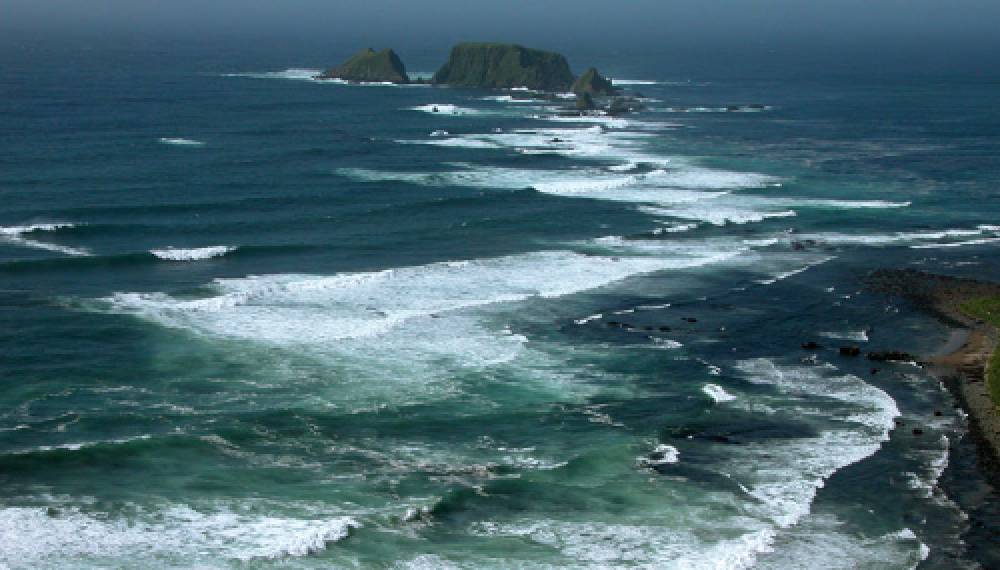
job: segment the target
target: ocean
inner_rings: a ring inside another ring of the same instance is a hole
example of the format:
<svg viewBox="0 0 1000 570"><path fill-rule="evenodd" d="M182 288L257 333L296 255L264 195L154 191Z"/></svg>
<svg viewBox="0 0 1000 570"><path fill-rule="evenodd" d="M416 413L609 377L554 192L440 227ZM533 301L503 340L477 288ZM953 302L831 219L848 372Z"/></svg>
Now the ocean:
<svg viewBox="0 0 1000 570"><path fill-rule="evenodd" d="M865 274L880 267L911 268L1000 279L1000 77L977 73L771 72L675 68L662 58L566 54L578 72L590 64L644 97L646 111L622 117L572 118L525 94L418 86L346 85L309 79L327 61L257 46L209 52L92 43L77 45L10 44L0 59L0 568L974 568L1000 565L996 496L977 466L966 420L945 388L915 363L881 364L839 355L839 346L929 354L947 341L950 330L903 301L864 289ZM412 71L433 71L448 47L415 61L399 50Z"/></svg>

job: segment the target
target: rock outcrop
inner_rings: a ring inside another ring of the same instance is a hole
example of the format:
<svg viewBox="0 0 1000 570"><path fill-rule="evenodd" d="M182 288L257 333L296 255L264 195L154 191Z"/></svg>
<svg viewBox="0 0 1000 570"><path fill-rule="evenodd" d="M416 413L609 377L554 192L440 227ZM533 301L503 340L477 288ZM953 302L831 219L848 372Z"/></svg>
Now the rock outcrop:
<svg viewBox="0 0 1000 570"><path fill-rule="evenodd" d="M613 86L612 82L606 78L602 77L595 68L591 67L578 78L576 80L572 86L572 92L579 94L589 94L593 96L613 96L618 92Z"/></svg>
<svg viewBox="0 0 1000 570"><path fill-rule="evenodd" d="M591 111L597 108L590 93L584 92L576 95L575 108L579 111Z"/></svg>
<svg viewBox="0 0 1000 570"><path fill-rule="evenodd" d="M369 48L356 54L338 67L326 71L318 77L322 79L338 79L361 82L387 82L401 84L405 84L410 82L403 63L393 50L387 49L377 52Z"/></svg>
<svg viewBox="0 0 1000 570"><path fill-rule="evenodd" d="M521 87L540 91L565 92L573 86L574 78L566 58L560 54L509 44L477 43L464 43L453 47L448 62L433 76L432 83L465 87L494 88L514 88Z"/></svg>

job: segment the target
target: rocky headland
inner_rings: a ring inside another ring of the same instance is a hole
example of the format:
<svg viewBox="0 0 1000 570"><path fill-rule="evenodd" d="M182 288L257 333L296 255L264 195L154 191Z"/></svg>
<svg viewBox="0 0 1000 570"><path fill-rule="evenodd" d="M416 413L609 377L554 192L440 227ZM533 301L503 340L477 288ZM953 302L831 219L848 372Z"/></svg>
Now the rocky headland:
<svg viewBox="0 0 1000 570"><path fill-rule="evenodd" d="M944 353L921 358L922 362L949 387L970 417L970 427L979 444L981 460L988 471L1000 475L1000 355L996 354L998 331L1000 324L1000 284L933 274L912 270L879 270L869 276L868 284L873 290L905 298L917 307L938 317L950 326L957 327L958 335Z"/></svg>

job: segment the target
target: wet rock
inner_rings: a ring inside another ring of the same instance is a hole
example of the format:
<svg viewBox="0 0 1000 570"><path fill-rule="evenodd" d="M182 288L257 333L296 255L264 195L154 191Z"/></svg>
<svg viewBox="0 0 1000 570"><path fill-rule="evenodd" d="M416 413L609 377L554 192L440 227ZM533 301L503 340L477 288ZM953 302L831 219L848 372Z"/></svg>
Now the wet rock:
<svg viewBox="0 0 1000 570"><path fill-rule="evenodd" d="M846 356L855 357L860 355L861 351L859 347L855 346L843 346L845 347L840 347L839 351L842 356Z"/></svg>
<svg viewBox="0 0 1000 570"><path fill-rule="evenodd" d="M808 350L815 350L820 349L823 347L814 341L809 341L801 344L801 348Z"/></svg>
<svg viewBox="0 0 1000 570"><path fill-rule="evenodd" d="M867 359L874 361L901 361L906 362L915 360L914 356L908 353L899 351L874 351L867 354Z"/></svg>

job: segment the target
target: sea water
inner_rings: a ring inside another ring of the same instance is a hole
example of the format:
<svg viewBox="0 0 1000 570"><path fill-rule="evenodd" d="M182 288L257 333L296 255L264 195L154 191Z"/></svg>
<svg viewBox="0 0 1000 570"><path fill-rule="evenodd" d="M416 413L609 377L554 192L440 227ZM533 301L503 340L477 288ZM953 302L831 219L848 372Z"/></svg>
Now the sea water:
<svg viewBox="0 0 1000 570"><path fill-rule="evenodd" d="M881 267L909 267L997 278L1000 137L996 82L981 78L925 81L911 76L681 73L657 60L597 61L620 85L641 91L648 110L623 117L566 117L556 104L512 92L349 84L310 79L323 63L248 51L231 58L95 47L101 57L69 58L70 51L19 46L5 52L0 151L0 568L285 567L468 568L969 568L998 561L996 544L970 524L968 497L986 489L970 458L966 421L944 389L916 365L872 365L838 355L839 345L931 352L948 331L896 300L863 289L865 272Z"/></svg>

